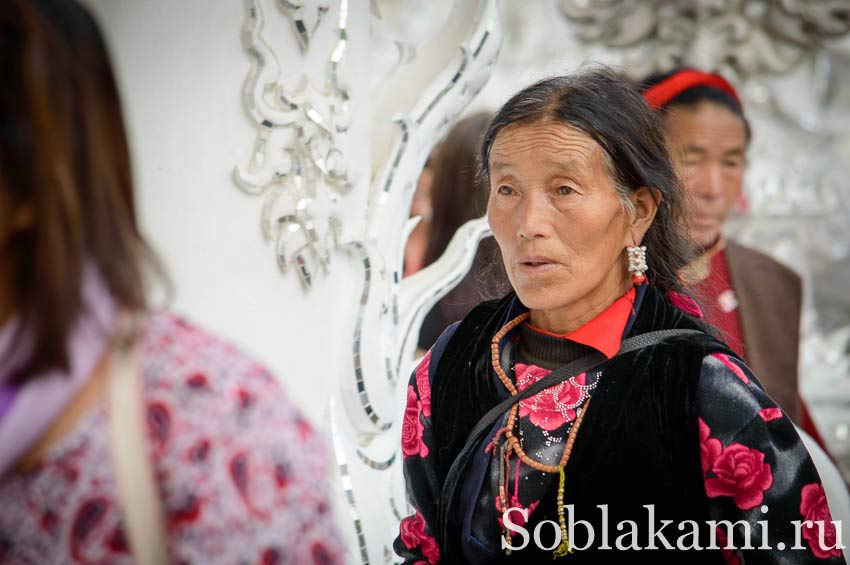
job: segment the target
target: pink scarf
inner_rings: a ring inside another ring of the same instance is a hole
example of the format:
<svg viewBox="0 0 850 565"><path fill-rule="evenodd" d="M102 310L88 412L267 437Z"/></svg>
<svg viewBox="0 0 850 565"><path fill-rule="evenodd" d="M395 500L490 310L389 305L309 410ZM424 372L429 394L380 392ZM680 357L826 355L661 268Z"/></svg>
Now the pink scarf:
<svg viewBox="0 0 850 565"><path fill-rule="evenodd" d="M92 267L84 271L82 290L84 310L67 340L70 371L50 370L31 376L22 387L6 384L26 363L32 347L32 336L24 329L19 337L20 321L14 317L0 328L0 478L4 475L43 435L54 420L67 406L81 389L106 351L116 317L116 305L104 282Z"/></svg>

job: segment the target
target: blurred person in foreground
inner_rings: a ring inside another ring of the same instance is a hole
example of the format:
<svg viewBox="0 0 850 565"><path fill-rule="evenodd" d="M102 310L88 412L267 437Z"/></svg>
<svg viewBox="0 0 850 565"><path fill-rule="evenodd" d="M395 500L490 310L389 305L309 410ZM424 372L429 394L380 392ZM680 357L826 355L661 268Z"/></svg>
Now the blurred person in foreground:
<svg viewBox="0 0 850 565"><path fill-rule="evenodd" d="M72 0L4 0L0 5L0 267L0 563L145 563L170 561L184 563L339 563L344 553L333 522L323 441L283 395L273 375L235 348L171 314L148 309L145 292L156 262L138 231L134 208L130 158L117 88L101 33L88 11Z"/></svg>
<svg viewBox="0 0 850 565"><path fill-rule="evenodd" d="M802 297L801 279L794 271L768 256L724 237L723 228L734 208L743 202L743 184L751 132L739 95L731 84L721 75L684 68L647 77L643 82L644 96L651 106L661 112L668 135L671 153L689 197L686 221L690 237L701 253L685 273L687 281L700 303L707 321L720 330L726 343L751 366L768 393L790 418L823 446L822 441L798 391L798 359Z"/></svg>
<svg viewBox="0 0 850 565"><path fill-rule="evenodd" d="M476 169L477 151L492 114L481 112L460 120L450 130L440 145L440 151L433 165L433 179L430 193L432 213L430 219L428 242L424 256L423 267L430 265L440 258L457 230L468 221L481 217L486 213L487 192L481 185ZM491 236L481 241L470 269L463 279L433 307L424 319L419 338L419 348L424 351L431 347L448 325L461 319L479 302L504 294L507 283L503 270L492 267L500 261L496 244Z"/></svg>
<svg viewBox="0 0 850 565"><path fill-rule="evenodd" d="M394 547L407 563L540 563L562 558L565 563L724 563L842 563L841 550L819 475L792 423L763 391L751 369L692 313L694 300L684 293L680 272L691 261L690 246L681 224L683 193L667 151L660 118L646 103L634 83L604 68L540 81L518 92L498 111L486 131L479 156L489 194L487 215L513 290L502 299L482 303L444 332L409 379L401 440L404 473L413 514L402 520ZM795 533L794 520L819 520L822 524ZM653 533L668 524L663 542Z"/></svg>

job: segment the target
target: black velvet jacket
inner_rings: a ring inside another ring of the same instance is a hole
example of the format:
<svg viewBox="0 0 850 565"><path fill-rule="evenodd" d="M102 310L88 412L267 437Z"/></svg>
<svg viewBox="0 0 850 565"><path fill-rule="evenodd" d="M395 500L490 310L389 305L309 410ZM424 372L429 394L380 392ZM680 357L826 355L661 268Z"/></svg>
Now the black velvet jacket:
<svg viewBox="0 0 850 565"><path fill-rule="evenodd" d="M700 468L699 440L694 398L703 358L711 352L731 353L726 346L707 334L703 337L678 338L616 358L608 364L579 433L566 472L565 504L575 504L576 518L593 523L595 532L602 532L599 504L609 504L610 544L618 533L613 529L618 522L629 518L644 525L647 512L641 505L655 503L657 516L676 520L693 519L703 524L708 518ZM490 372L490 338L501 328L507 315L509 299L481 304L462 323L446 347L436 371L432 396L432 411L436 442L439 479L450 489L455 477L448 477L449 469L463 446L469 432L484 413L499 401L493 379L479 377ZM660 329L703 329L700 325L664 299L653 289L649 289L628 337ZM445 561L460 560L458 493L451 497L445 489L439 512L443 527L435 532ZM529 532L540 520L557 520L556 495L554 488L530 517ZM594 558L593 552L588 550L568 556L573 562ZM536 548L532 543L524 550L513 555L528 559ZM721 562L719 552L703 562ZM709 554L698 552L696 557L709 558Z"/></svg>
<svg viewBox="0 0 850 565"><path fill-rule="evenodd" d="M760 505L771 505L770 541L791 539L790 520L829 515L815 468L789 421L762 390L756 379L723 343L707 334L679 337L608 361L598 382L565 471L565 505L573 505L575 520L584 520L594 528L595 538L588 548L564 558L577 563L628 562L683 563L735 563L741 552L713 550L693 551L640 550L627 555L609 548L622 533L615 525L631 519L638 533L624 545L650 546L649 522L661 529L663 520L675 521L663 531L674 545L684 532L676 526L692 519L701 545L708 545L710 519L742 520L757 528ZM460 495L472 483L473 457L459 458L472 428L486 411L507 395L490 367L490 339L513 315L514 296L503 299L478 305L449 335L439 340L410 381L402 441L408 490L417 514L404 520L394 548L410 562L539 562L553 560L552 551L538 550L533 542L508 557L497 551L470 557L476 546L469 536L468 512L481 512ZM649 286L625 337L662 329L706 329L679 309ZM841 562L832 551L809 552L813 537L810 530L798 551L748 551L745 563L784 563ZM556 494L558 483L555 479L524 527L530 532L545 519L557 522ZM554 527L543 527L542 546L552 546ZM586 547L588 538L580 527L573 542ZM472 453L480 452L491 435L483 436ZM603 522L607 523L608 539L602 539ZM654 505L654 521L649 518L648 504ZM491 547L499 548L499 540L486 540ZM598 505L607 505L607 520ZM699 416L711 413L708 424Z"/></svg>

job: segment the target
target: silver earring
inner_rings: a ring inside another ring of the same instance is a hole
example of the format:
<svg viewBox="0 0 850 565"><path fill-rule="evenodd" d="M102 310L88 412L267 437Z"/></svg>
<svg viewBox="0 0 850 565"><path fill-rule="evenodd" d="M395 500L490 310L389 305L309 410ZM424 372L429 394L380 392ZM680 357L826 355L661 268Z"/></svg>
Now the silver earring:
<svg viewBox="0 0 850 565"><path fill-rule="evenodd" d="M627 250L629 265L628 270L631 275L631 280L635 285L644 283L646 280L645 273L648 269L646 261L646 246L627 246Z"/></svg>

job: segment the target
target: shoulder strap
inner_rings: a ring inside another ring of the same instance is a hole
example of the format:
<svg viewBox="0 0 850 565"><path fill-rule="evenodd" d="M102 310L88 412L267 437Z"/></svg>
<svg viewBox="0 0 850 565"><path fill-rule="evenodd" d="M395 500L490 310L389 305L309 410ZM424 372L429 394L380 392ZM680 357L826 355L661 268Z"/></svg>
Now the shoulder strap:
<svg viewBox="0 0 850 565"><path fill-rule="evenodd" d="M496 420L516 403L535 394L600 365L608 360L601 352L594 352L560 367L521 392L503 401L488 411L479 421L467 437L468 444L483 431L490 428ZM696 335L705 333L698 330L682 329L670 329L650 332L638 335L624 340L616 356L657 344L668 338L690 335Z"/></svg>
<svg viewBox="0 0 850 565"><path fill-rule="evenodd" d="M161 565L169 563L160 497L155 480L154 470L146 448L149 442L146 432L143 387L138 371L138 348L135 343L135 331L125 331L125 327L135 323L125 324L119 321L115 339L109 356L109 411L113 460L119 492L123 503L125 528L132 553L140 565Z"/></svg>

